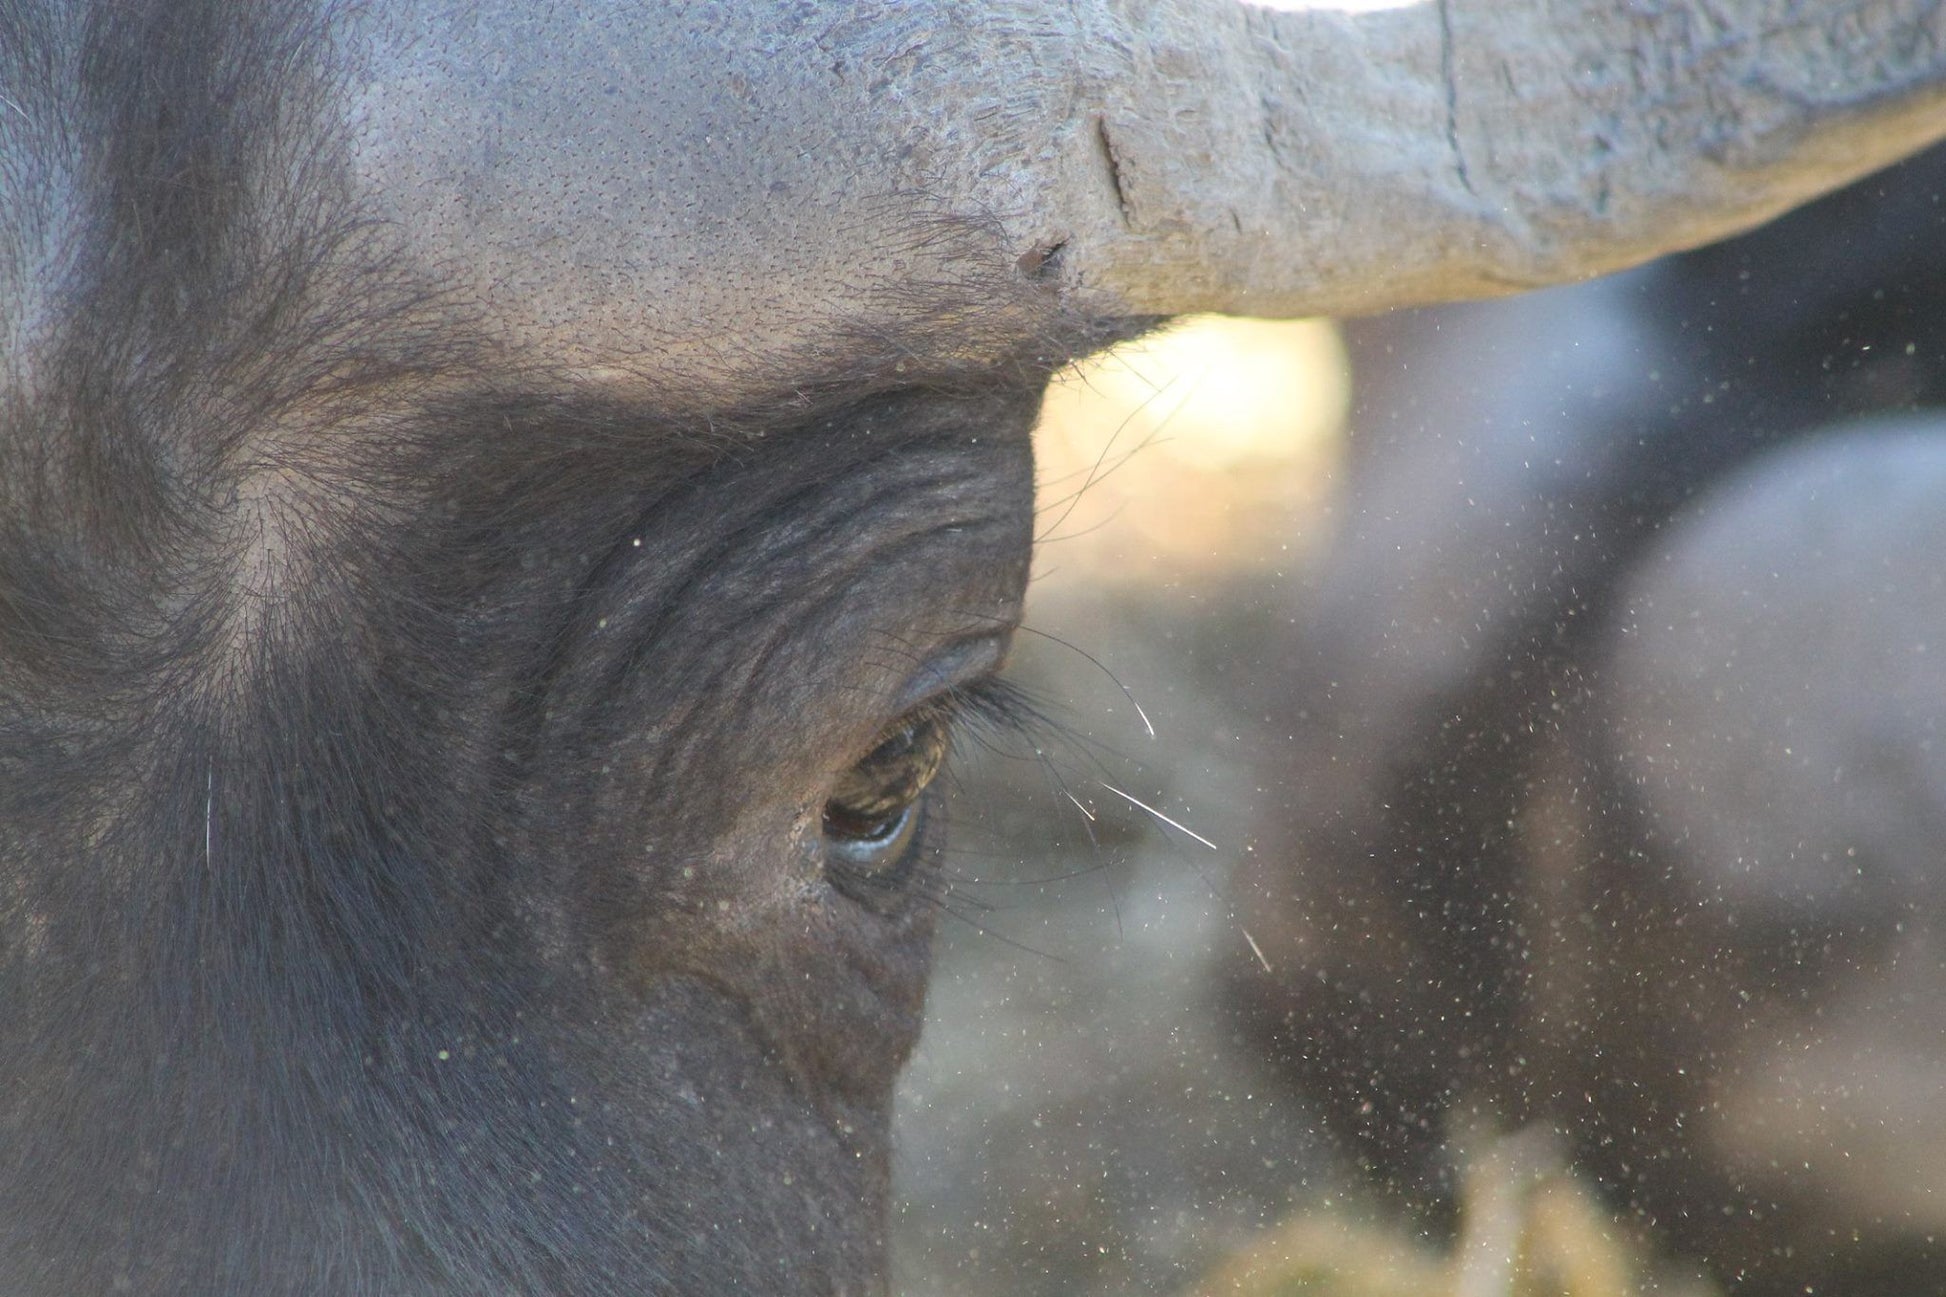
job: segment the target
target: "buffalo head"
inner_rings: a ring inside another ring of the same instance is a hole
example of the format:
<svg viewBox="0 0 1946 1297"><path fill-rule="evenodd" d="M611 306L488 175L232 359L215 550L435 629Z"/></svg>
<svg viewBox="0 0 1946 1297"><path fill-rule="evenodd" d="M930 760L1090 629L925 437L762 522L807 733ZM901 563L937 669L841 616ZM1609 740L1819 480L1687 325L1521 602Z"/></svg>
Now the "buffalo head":
<svg viewBox="0 0 1946 1297"><path fill-rule="evenodd" d="M1072 357L1184 309L1290 314L1491 293L1601 270L1745 225L1940 135L1945 17L1928 5L1422 6L1359 16L1214 3L620 5L4 0L0 36L0 1292L39 1294L862 1292L880 1287L889 1088L920 1021L938 824L925 797L957 716L985 705L1017 613L1030 541L1030 426L1045 377Z"/></svg>

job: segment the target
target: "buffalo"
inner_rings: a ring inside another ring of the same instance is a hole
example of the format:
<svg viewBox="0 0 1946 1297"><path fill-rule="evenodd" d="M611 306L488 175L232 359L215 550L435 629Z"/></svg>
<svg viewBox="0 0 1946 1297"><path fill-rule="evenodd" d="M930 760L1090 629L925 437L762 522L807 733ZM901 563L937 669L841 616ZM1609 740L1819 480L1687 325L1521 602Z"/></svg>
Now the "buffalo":
<svg viewBox="0 0 1946 1297"><path fill-rule="evenodd" d="M1946 1287L1940 1211L1942 1003L1939 728L1946 723L1933 653L1946 612L1930 562L1941 523L1941 410L1946 398L1946 151L1935 150L1743 237L1607 281L1489 307L1448 308L1354 327L1367 384L1341 539L1300 606L1294 689L1278 715L1293 735L1289 789L1238 885L1274 971L1241 952L1225 971L1230 1002L1368 1166L1420 1207L1451 1205L1453 1138L1485 1122L1550 1125L1569 1137L1577 1159L1678 1250L1706 1261L1737 1292L1931 1293Z"/></svg>
<svg viewBox="0 0 1946 1297"><path fill-rule="evenodd" d="M1425 5L1361 14L1228 3L591 5L303 0L0 0L0 1128L0 1293L45 1294L860 1292L881 1291L890 1088L921 1021L940 825L927 792L959 726L1017 708L994 676L1017 618L1032 529L1030 427L1046 378L1070 360L1182 311L1340 312L1512 291L1613 269L1744 228L1946 134L1946 15L1935 5Z"/></svg>

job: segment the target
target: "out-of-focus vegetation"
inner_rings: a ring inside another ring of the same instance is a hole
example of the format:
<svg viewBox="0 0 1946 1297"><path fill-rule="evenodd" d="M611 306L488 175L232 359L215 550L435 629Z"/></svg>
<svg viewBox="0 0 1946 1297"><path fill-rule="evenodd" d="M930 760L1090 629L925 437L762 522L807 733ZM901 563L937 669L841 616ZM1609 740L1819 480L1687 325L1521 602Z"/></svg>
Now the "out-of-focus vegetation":
<svg viewBox="0 0 1946 1297"><path fill-rule="evenodd" d="M1642 1246L1563 1165L1553 1139L1532 1129L1494 1142L1468 1162L1462 1188L1462 1221L1457 1241L1443 1254L1404 1232L1373 1223L1374 1213L1323 1204L1314 1206L1218 1266L1188 1297L1651 1297L1710 1297L1716 1290L1701 1278L1655 1261Z"/></svg>

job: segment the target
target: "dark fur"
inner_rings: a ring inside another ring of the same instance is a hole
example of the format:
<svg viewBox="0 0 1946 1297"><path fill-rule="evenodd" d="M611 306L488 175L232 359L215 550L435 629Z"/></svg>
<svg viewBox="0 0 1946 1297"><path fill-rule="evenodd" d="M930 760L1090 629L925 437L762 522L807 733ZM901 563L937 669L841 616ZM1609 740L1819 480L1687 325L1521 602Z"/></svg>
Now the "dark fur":
<svg viewBox="0 0 1946 1297"><path fill-rule="evenodd" d="M752 407L671 417L496 358L469 322L344 195L329 17L300 4L185 0L53 7L0 1L0 320L10 338L0 444L0 1292L157 1294L862 1291L879 1282L889 1085L917 1030L931 909L919 901L870 915L806 875L779 899L774 875L804 868L801 823L816 824L818 781L862 753L929 640L992 630L1023 580L1032 504L1025 434L1048 372L1115 330L1058 324L1000 367L913 366L918 387L885 362L939 351L931 338L846 336Z"/></svg>

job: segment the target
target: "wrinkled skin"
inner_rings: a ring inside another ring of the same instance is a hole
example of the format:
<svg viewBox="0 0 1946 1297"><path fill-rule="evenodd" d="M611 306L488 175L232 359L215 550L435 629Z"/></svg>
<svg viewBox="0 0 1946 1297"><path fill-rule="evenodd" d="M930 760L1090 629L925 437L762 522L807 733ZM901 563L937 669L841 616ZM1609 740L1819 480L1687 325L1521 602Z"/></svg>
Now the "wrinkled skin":
<svg viewBox="0 0 1946 1297"><path fill-rule="evenodd" d="M742 404L657 404L649 387L570 371L505 338L364 204L338 122L349 116L333 43L303 12L166 4L77 17L0 4L6 112L20 112L0 157L0 364L0 1291L11 1297L350 1294L869 1292L881 1289L890 1088L921 1024L939 822L922 799L891 850L831 836L826 803L887 734L997 669L1018 613L1032 530L1030 427L1048 371L1110 333L1045 322L1030 354L972 360L923 338L879 340L900 365L817 368ZM880 884L838 887L834 852Z"/></svg>
<svg viewBox="0 0 1946 1297"><path fill-rule="evenodd" d="M865 1290L879 1266L889 1085L920 1028L931 909L918 879L882 914L832 889L817 814L833 779L915 700L996 665L1023 581L1030 483L1020 402L891 401L788 436L762 457L727 456L670 481L604 473L567 497L471 499L447 479L400 524L340 546L309 633L295 629L213 683L136 693L144 726L78 737L61 725L83 701L106 710L98 678L47 680L37 715L8 715L7 1173L0 1181L0 1265L6 1292L349 1292ZM96 645L114 629L76 617L61 627L8 627L16 659L50 638ZM859 462L868 429L902 440L900 454ZM631 422L596 463L644 432ZM33 868L48 859L87 861L86 870Z"/></svg>
<svg viewBox="0 0 1946 1297"><path fill-rule="evenodd" d="M1420 1205L1448 1200L1447 1138L1477 1119L1561 1127L1584 1165L1655 1224L1666 1247L1704 1259L1739 1291L1939 1292L1941 1101L1942 899L1937 840L1946 787L1929 735L1946 720L1929 658L1946 621L1931 570L1946 399L1946 155L1937 152L1747 237L1614 280L1492 307L1452 309L1356 326L1352 348L1363 387L1340 537L1302 611L1298 686L1279 704L1295 738L1292 792L1240 877L1238 899L1276 972L1242 952L1225 974L1230 1002L1372 1169Z"/></svg>

